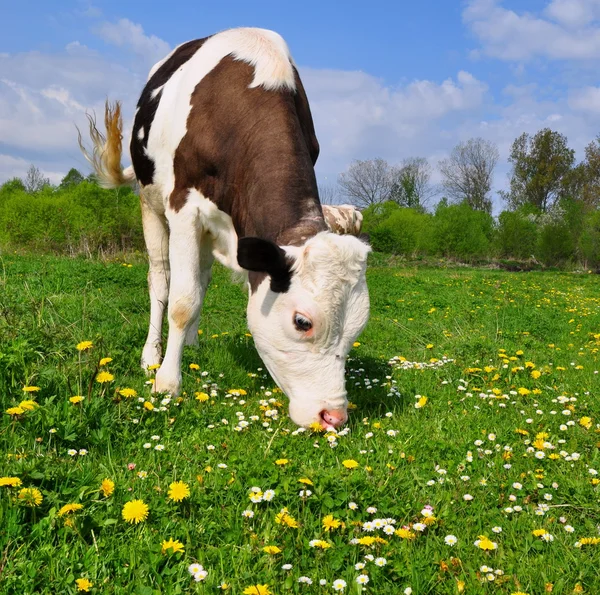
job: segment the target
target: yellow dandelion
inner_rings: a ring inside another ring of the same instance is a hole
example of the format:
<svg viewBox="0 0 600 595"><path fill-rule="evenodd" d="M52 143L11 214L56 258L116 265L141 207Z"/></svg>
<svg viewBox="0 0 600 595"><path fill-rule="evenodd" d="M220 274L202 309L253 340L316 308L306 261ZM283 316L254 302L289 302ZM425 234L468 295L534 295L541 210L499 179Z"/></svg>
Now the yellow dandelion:
<svg viewBox="0 0 600 595"><path fill-rule="evenodd" d="M237 389L232 389L228 390L228 394L234 395L237 396L245 396L248 394L247 393L244 389L236 388Z"/></svg>
<svg viewBox="0 0 600 595"><path fill-rule="evenodd" d="M184 552L184 545L179 541L171 538L168 540L163 540L161 545L163 554L167 553L167 550L171 550L171 553L175 553Z"/></svg>
<svg viewBox="0 0 600 595"><path fill-rule="evenodd" d="M195 363L191 363L189 366L190 370L199 370L200 368L200 366L199 365Z"/></svg>
<svg viewBox="0 0 600 595"><path fill-rule="evenodd" d="M589 430L592 426L592 418L588 417L589 416L584 416L579 420L579 424L583 427Z"/></svg>
<svg viewBox="0 0 600 595"><path fill-rule="evenodd" d="M349 469L353 469L359 467L359 463L356 461L352 459L349 459L342 461L342 465L346 468Z"/></svg>
<svg viewBox="0 0 600 595"><path fill-rule="evenodd" d="M15 406L17 407L12 407L6 410L6 414L13 416L17 416L25 414L25 410L19 406Z"/></svg>
<svg viewBox="0 0 600 595"><path fill-rule="evenodd" d="M203 392L196 392L195 395L196 400L199 400L200 402L204 402L208 401L210 397L209 396L207 393Z"/></svg>
<svg viewBox="0 0 600 595"><path fill-rule="evenodd" d="M126 398L130 398L138 396L137 395L137 391L131 388L124 388L117 391L119 392L117 393Z"/></svg>
<svg viewBox="0 0 600 595"><path fill-rule="evenodd" d="M423 408L426 404L428 400L429 399L425 396L421 396L417 401L415 404L415 408Z"/></svg>
<svg viewBox="0 0 600 595"><path fill-rule="evenodd" d="M110 357L105 357L100 360L99 365L102 366L106 365L114 360Z"/></svg>
<svg viewBox="0 0 600 595"><path fill-rule="evenodd" d="M365 536L360 538L359 538L357 542L358 544L363 545L370 546L376 543L376 538L371 536Z"/></svg>
<svg viewBox="0 0 600 595"><path fill-rule="evenodd" d="M60 517L76 512L82 509L83 509L83 505L79 503L71 503L65 505L59 510L58 515Z"/></svg>
<svg viewBox="0 0 600 595"><path fill-rule="evenodd" d="M190 497L190 490L188 484L181 481L170 483L168 493L168 497L175 502L179 502L186 498Z"/></svg>
<svg viewBox="0 0 600 595"><path fill-rule="evenodd" d="M287 526L291 528L298 528L299 524L288 512L287 508L283 508L275 517L275 523Z"/></svg>
<svg viewBox="0 0 600 595"><path fill-rule="evenodd" d="M489 539L486 535L480 535L478 539L475 543L476 547L477 547L485 551L489 551L497 549L497 544Z"/></svg>
<svg viewBox="0 0 600 595"><path fill-rule="evenodd" d="M531 372L531 376L533 379L537 379L541 377L542 373L538 370L534 370Z"/></svg>
<svg viewBox="0 0 600 595"><path fill-rule="evenodd" d="M154 406L150 401L145 401L143 405L146 410L150 411L154 410L155 407Z"/></svg>
<svg viewBox="0 0 600 595"><path fill-rule="evenodd" d="M37 386L26 386L21 389L25 392L37 392L41 390L41 388Z"/></svg>
<svg viewBox="0 0 600 595"><path fill-rule="evenodd" d="M115 485L114 481L108 478L106 478L102 480L99 490L103 493L104 497L108 497L112 495L114 491Z"/></svg>
<svg viewBox="0 0 600 595"><path fill-rule="evenodd" d="M273 545L269 545L262 548L262 550L266 553L271 555L275 555L280 553L283 551L277 546Z"/></svg>
<svg viewBox="0 0 600 595"><path fill-rule="evenodd" d="M17 477L0 477L0 487L4 486L13 487L19 487L22 483L21 479Z"/></svg>
<svg viewBox="0 0 600 595"><path fill-rule="evenodd" d="M578 540L581 545L581 546L588 545L596 545L600 544L600 537L585 537Z"/></svg>
<svg viewBox="0 0 600 595"><path fill-rule="evenodd" d="M148 371L152 371L156 370L160 368L160 364L151 364L153 365L149 365L147 368Z"/></svg>
<svg viewBox="0 0 600 595"><path fill-rule="evenodd" d="M84 397L79 395L77 395L69 398L69 401L73 404L77 404L83 401L84 399Z"/></svg>
<svg viewBox="0 0 600 595"><path fill-rule="evenodd" d="M530 390L524 387L520 387L517 392L521 395L524 396L526 396L530 394L531 392Z"/></svg>
<svg viewBox="0 0 600 595"><path fill-rule="evenodd" d="M148 507L143 500L137 499L128 502L123 506L122 513L122 517L126 522L138 524L138 523L147 519L149 511Z"/></svg>
<svg viewBox="0 0 600 595"><path fill-rule="evenodd" d="M303 484L312 486L314 485L312 481L310 479L306 478L300 478L298 481Z"/></svg>
<svg viewBox="0 0 600 595"><path fill-rule="evenodd" d="M93 583L91 582L86 578L79 578L75 580L77 587L77 591L89 592L92 587L93 587Z"/></svg>
<svg viewBox="0 0 600 595"><path fill-rule="evenodd" d="M355 347L355 348L360 346L361 344L360 342L356 341L353 343L353 347Z"/></svg>
<svg viewBox="0 0 600 595"><path fill-rule="evenodd" d="M20 490L18 495L18 499L22 501L26 506L35 507L39 506L43 502L43 497L39 489L35 488L24 488Z"/></svg>
<svg viewBox="0 0 600 595"><path fill-rule="evenodd" d="M114 377L111 373L103 371L98 374L96 378L96 381L100 383L106 383L114 381Z"/></svg>
<svg viewBox="0 0 600 595"><path fill-rule="evenodd" d="M289 463L289 459L282 458L284 459L277 459L275 462L275 464L279 466L283 466Z"/></svg>
<svg viewBox="0 0 600 595"><path fill-rule="evenodd" d="M328 542L323 540L317 539L316 539L309 542L309 546L314 548L318 548L324 550L334 547Z"/></svg>
<svg viewBox="0 0 600 595"><path fill-rule="evenodd" d="M323 432L324 430L323 426L318 422L314 422L309 425L309 429L314 432Z"/></svg>
<svg viewBox="0 0 600 595"><path fill-rule="evenodd" d="M324 529L328 532L332 530L332 529L336 529L343 525L341 520L335 519L332 514L325 516L322 520L322 524Z"/></svg>
<svg viewBox="0 0 600 595"><path fill-rule="evenodd" d="M540 537L546 534L547 532L545 529L541 528L540 529L536 529L532 531L532 534L537 537Z"/></svg>
<svg viewBox="0 0 600 595"><path fill-rule="evenodd" d="M92 348L94 344L90 341L82 341L76 345L76 349L79 351L84 351Z"/></svg>
<svg viewBox="0 0 600 595"><path fill-rule="evenodd" d="M416 538L416 534L408 529L404 528L400 528L395 531L395 534L399 537L403 539L412 540Z"/></svg>
<svg viewBox="0 0 600 595"><path fill-rule="evenodd" d="M267 584L256 584L258 585L253 585L246 588L243 592L244 595L272 595L272 593L269 589Z"/></svg>
<svg viewBox="0 0 600 595"><path fill-rule="evenodd" d="M434 346L434 344L430 344L432 343L428 344L427 344L426 348L428 349L432 349Z"/></svg>
<svg viewBox="0 0 600 595"><path fill-rule="evenodd" d="M36 401L32 400L24 400L19 403L19 407L24 410L27 411L31 411L35 409L37 407L39 407L39 405Z"/></svg>

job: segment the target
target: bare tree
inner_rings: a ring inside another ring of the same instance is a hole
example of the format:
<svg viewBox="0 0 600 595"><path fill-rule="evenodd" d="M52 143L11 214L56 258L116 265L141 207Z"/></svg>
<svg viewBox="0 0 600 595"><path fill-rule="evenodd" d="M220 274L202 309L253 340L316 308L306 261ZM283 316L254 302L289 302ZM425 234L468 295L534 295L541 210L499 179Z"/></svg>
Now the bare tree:
<svg viewBox="0 0 600 595"><path fill-rule="evenodd" d="M499 159L499 154L496 145L481 138L472 138L455 146L448 158L441 161L439 166L443 177L442 186L450 198L458 202L467 202L473 209L490 212L492 208L492 201L488 196L491 190L494 169Z"/></svg>
<svg viewBox="0 0 600 595"><path fill-rule="evenodd" d="M26 176L24 182L25 190L29 193L37 192L42 189L46 186L50 185L50 181L48 178L44 177L40 169L35 166L32 163L27 171Z"/></svg>
<svg viewBox="0 0 600 595"><path fill-rule="evenodd" d="M341 173L338 177L338 183L352 204L363 208L389 200L393 179L393 170L387 162L380 158L371 160L357 160L353 161L346 172Z"/></svg>
<svg viewBox="0 0 600 595"><path fill-rule="evenodd" d="M338 203L338 195L339 195L337 187L330 184L318 184L318 191L321 204L332 205Z"/></svg>
<svg viewBox="0 0 600 595"><path fill-rule="evenodd" d="M427 159L417 157L403 160L402 164L399 168L395 168L392 173L393 181L389 198L401 206L419 209L422 209L435 192L430 183L431 171L431 167Z"/></svg>

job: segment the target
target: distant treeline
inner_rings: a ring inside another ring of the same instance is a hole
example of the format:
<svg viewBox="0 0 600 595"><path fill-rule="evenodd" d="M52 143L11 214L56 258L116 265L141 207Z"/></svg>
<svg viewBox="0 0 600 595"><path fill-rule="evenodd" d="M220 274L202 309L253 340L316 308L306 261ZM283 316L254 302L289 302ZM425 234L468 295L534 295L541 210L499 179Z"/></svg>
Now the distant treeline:
<svg viewBox="0 0 600 595"><path fill-rule="evenodd" d="M479 262L485 260L502 259L541 264L548 266L582 267L586 269L598 269L600 265L600 211L587 209L581 202L565 200L550 212L544 213L535 212L529 207L521 207L513 211L503 211L496 220L487 212L473 209L468 203L450 204L443 198L431 214L420 209L402 207L391 201L372 206L363 211L364 220L363 231L369 234L372 247L377 251L413 258L428 256L436 256L468 262Z"/></svg>
<svg viewBox="0 0 600 595"><path fill-rule="evenodd" d="M15 178L0 186L0 247L7 249L48 252L75 255L99 256L118 252L144 249L139 198L129 186L113 190L101 189L92 177L86 179L77 170L72 169L58 186L53 186L34 169L29 170L26 180Z"/></svg>

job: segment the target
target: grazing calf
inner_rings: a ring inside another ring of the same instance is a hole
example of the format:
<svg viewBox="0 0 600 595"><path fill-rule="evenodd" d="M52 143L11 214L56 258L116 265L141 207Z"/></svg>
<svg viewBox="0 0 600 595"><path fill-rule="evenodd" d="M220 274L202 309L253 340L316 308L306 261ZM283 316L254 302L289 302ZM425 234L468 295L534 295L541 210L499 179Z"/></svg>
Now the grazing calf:
<svg viewBox="0 0 600 595"><path fill-rule="evenodd" d="M368 246L352 236L338 236L327 231L318 197L314 166L319 150L309 106L299 75L284 40L272 31L242 27L180 45L152 69L137 105L130 144L132 167L121 170L121 119L119 103L105 110L106 136L100 133L90 118L90 132L95 148L89 158L101 183L108 187L139 182L144 234L149 256L150 328L142 354L142 367L160 363L163 314L168 302L169 331L165 355L156 376L155 391L179 394L182 388L181 363L184 344L196 343L202 301L210 281L213 258L236 272L247 271L249 291L247 318L258 352L275 381L290 398L290 416L299 426L319 422L326 426L340 426L347 420L347 396L344 376L347 353L368 320L369 302L365 274Z"/></svg>
<svg viewBox="0 0 600 595"><path fill-rule="evenodd" d="M357 208L351 205L323 205L322 208L325 222L329 230L334 233L342 235L347 234L359 236L362 227L363 215Z"/></svg>

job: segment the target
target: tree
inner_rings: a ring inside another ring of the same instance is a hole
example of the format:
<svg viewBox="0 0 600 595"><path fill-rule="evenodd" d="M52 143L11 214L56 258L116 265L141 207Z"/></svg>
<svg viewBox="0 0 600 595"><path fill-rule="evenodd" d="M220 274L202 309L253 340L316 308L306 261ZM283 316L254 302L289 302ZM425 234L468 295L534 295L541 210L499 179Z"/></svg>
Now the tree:
<svg viewBox="0 0 600 595"><path fill-rule="evenodd" d="M77 185L84 181L85 178L83 176L77 169L71 168L61 181L59 186L60 190L69 188Z"/></svg>
<svg viewBox="0 0 600 595"><path fill-rule="evenodd" d="M566 183L574 162L574 151L568 147L566 136L546 128L539 131L532 138L525 132L513 142L509 161L512 165L512 170L510 176L510 191L500 193L512 210L525 205L529 205L542 212L547 212L564 192Z"/></svg>
<svg viewBox="0 0 600 595"><path fill-rule="evenodd" d="M24 182L25 190L29 193L33 193L39 191L45 187L50 185L50 180L43 175L40 169L35 166L32 163L27 171L26 176Z"/></svg>
<svg viewBox="0 0 600 595"><path fill-rule="evenodd" d="M494 144L481 138L472 138L455 146L447 159L441 161L439 167L443 177L442 186L450 198L459 203L466 202L472 209L491 213L492 207L492 201L488 196L491 190L494 170L499 159L498 149Z"/></svg>
<svg viewBox="0 0 600 595"><path fill-rule="evenodd" d="M336 187L332 185L324 185L318 184L318 191L321 204L330 205L337 204L338 200L338 191Z"/></svg>
<svg viewBox="0 0 600 595"><path fill-rule="evenodd" d="M362 208L383 202L389 198L393 180L393 170L387 162L380 158L370 160L357 160L353 161L346 172L341 173L338 177L338 183L351 203Z"/></svg>
<svg viewBox="0 0 600 595"><path fill-rule="evenodd" d="M3 183L0 187L0 193L10 193L18 191L25 191L25 186L21 178L17 177L10 179Z"/></svg>
<svg viewBox="0 0 600 595"><path fill-rule="evenodd" d="M431 171L431 167L426 158L408 158L403 161L401 167L392 172L393 181L390 192L390 199L401 206L422 210L428 200L433 194L433 190L430 184Z"/></svg>

